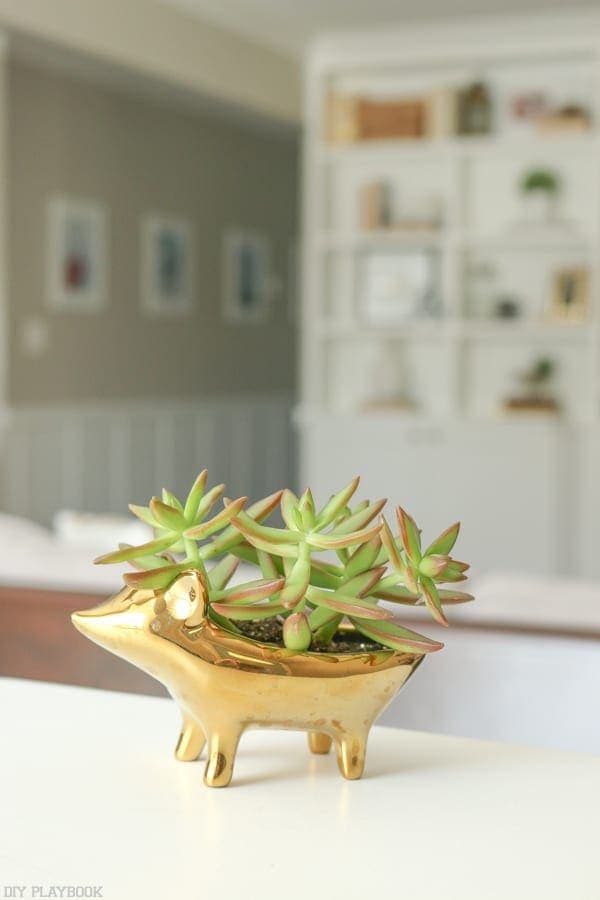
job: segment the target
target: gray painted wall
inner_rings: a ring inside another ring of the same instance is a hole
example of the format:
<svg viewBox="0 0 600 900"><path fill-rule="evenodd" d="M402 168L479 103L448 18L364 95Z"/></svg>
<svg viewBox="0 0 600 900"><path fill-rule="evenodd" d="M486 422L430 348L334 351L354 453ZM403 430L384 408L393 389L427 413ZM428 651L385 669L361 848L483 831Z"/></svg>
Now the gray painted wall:
<svg viewBox="0 0 600 900"><path fill-rule="evenodd" d="M297 231L297 143L294 137L254 130L213 114L180 111L13 61L10 83L9 333L10 337L9 398L14 407L129 398L160 398L292 391L295 371L294 337L288 306L290 246ZM87 316L49 312L44 305L46 199L55 192L98 198L110 207L110 299L107 313ZM156 210L189 218L196 224L198 298L193 316L173 321L147 319L140 311L139 230L141 214ZM261 230L271 237L275 272L283 278L284 292L275 302L270 323L262 326L225 325L220 316L222 235L232 225ZM49 347L36 358L26 354L22 345L23 324L30 316L42 316L49 331Z"/></svg>

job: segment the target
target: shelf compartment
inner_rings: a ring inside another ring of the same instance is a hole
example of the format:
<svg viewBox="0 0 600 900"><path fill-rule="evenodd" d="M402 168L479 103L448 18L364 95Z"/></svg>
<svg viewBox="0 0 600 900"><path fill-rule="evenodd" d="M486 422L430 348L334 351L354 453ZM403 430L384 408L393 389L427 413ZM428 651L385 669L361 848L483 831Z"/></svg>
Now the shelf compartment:
<svg viewBox="0 0 600 900"><path fill-rule="evenodd" d="M483 246L465 249L459 254L460 300L459 309L466 322L512 326L516 332L519 326L531 327L536 326L570 328L575 324L585 326L592 322L596 313L594 302L595 297L594 272L595 261L583 246L538 247L535 253L523 251L521 247L504 246L491 249ZM572 301L578 305L571 307L573 322L566 321L567 306L562 309L557 299L565 289L564 280L568 273L573 279L574 290L579 291ZM498 321L496 316L501 304L511 303L518 315L504 322ZM564 314L565 320L559 317Z"/></svg>
<svg viewBox="0 0 600 900"><path fill-rule="evenodd" d="M410 337L387 334L384 341L381 336L368 333L337 340L330 344L326 355L325 388L322 399L324 405L339 412L367 412L371 414L388 414L392 412L436 418L447 417L452 411L452 396L446 373L448 369L447 346L428 336Z"/></svg>
<svg viewBox="0 0 600 900"><path fill-rule="evenodd" d="M550 359L557 365L550 390L560 403L561 411L558 415L539 413L540 417L552 420L564 417L575 420L584 420L592 415L590 404L589 380L592 376L590 360L581 353L578 344L535 343L534 347L507 339L503 342L468 342L460 356L461 368L460 386L461 404L465 416L470 419L482 420L501 417L518 418L535 415L532 411L520 412L507 412L502 405L503 400L511 396L519 396L523 389L518 375L528 370L541 357Z"/></svg>

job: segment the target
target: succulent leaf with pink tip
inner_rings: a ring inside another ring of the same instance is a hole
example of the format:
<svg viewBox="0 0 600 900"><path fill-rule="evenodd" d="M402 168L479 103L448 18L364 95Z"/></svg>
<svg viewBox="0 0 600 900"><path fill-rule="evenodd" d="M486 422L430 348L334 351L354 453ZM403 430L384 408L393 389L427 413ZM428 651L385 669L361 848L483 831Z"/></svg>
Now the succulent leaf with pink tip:
<svg viewBox="0 0 600 900"><path fill-rule="evenodd" d="M414 520L401 506L396 509L399 533L395 536L382 512L386 501L363 500L350 507L360 479L355 478L318 510L309 487L299 496L287 488L248 506L246 497L227 500L222 483L208 490L206 469L196 479L184 503L166 488L145 507L132 505L130 511L154 530L154 538L138 546L120 545L119 549L96 560L101 563L130 562L135 569L125 575L125 582L133 588L161 591L167 589L174 579L187 570L199 570L206 589L208 617L215 625L241 635L235 623L277 618L282 628L284 645L295 653L328 645L346 619L370 642L410 654L434 652L444 646L404 627L380 601L413 607L423 603L438 624L448 625L443 606L471 601L473 595L440 585L465 580L468 565L449 556L460 532L458 522L446 529L423 552L420 530ZM258 577L242 584L230 584L241 559L256 568ZM279 504L284 527L262 524ZM337 555L338 564L322 556L322 551ZM223 496L223 508L214 513L215 505Z"/></svg>

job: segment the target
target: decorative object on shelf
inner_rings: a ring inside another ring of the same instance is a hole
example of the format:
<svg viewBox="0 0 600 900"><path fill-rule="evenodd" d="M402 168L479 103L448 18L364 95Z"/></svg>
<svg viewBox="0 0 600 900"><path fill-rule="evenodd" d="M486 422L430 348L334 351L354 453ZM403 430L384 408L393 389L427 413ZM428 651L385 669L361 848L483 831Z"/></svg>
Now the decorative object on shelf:
<svg viewBox="0 0 600 900"><path fill-rule="evenodd" d="M104 205L98 201L66 196L54 196L48 201L46 246L47 266L46 300L49 307L56 312L90 313L101 311L106 305L107 297L108 245L108 216Z"/></svg>
<svg viewBox="0 0 600 900"><path fill-rule="evenodd" d="M438 585L463 581L468 565L450 558L460 527L456 522L423 550L419 527L400 506L396 510L399 532L396 536L381 513L386 500L349 506L359 483L357 477L318 510L308 488L299 498L286 489L246 508L246 498L226 500L219 513L210 512L224 490L223 484L206 492L207 472L201 472L184 504L168 491L145 507L131 507L132 511L155 530L155 539L138 547L126 545L96 561L102 563L132 562L136 570L125 575L126 588L100 606L73 614L73 623L84 635L160 679L181 707L183 724L175 753L179 760L195 760L208 742L205 782L210 786L226 786L231 779L238 742L245 728L271 726L308 731L311 752L326 753L335 740L340 772L348 779L361 777L370 726L427 655L444 646L404 627L379 600L411 606L423 602L437 623L448 625L443 605L472 600L471 595ZM240 559L256 568L258 579L228 587ZM279 505L285 528L266 527L261 523ZM337 565L315 556L321 551L338 553Z"/></svg>
<svg viewBox="0 0 600 900"><path fill-rule="evenodd" d="M439 87L429 93L426 99L426 118L425 137L432 139L446 138L456 134L458 113L458 92L451 87Z"/></svg>
<svg viewBox="0 0 600 900"><path fill-rule="evenodd" d="M537 119L547 110L547 97L542 91L536 90L531 90L520 93L513 96L510 101L510 110L513 119L522 124L529 124L536 123Z"/></svg>
<svg viewBox="0 0 600 900"><path fill-rule="evenodd" d="M370 140L414 138L438 139L455 135L457 128L459 93L451 87L441 86L420 97L379 100L334 92L329 94L326 106L326 139L333 144L339 144Z"/></svg>
<svg viewBox="0 0 600 900"><path fill-rule="evenodd" d="M427 123L427 105L425 97L390 99L381 99L332 93L329 97L326 108L326 135L330 143L348 143L360 141L413 138L419 138L425 135Z"/></svg>
<svg viewBox="0 0 600 900"><path fill-rule="evenodd" d="M391 224L392 229L398 232L406 232L412 234L434 234L440 231L444 220L444 211L443 198L436 192L425 193L421 191L415 192L403 191L396 205L395 215Z"/></svg>
<svg viewBox="0 0 600 900"><path fill-rule="evenodd" d="M361 269L361 285L360 308L363 318L373 325L387 325L399 323L431 313L432 309L440 310L439 295L439 265L438 254L433 251L421 249L402 252L370 252L363 255Z"/></svg>
<svg viewBox="0 0 600 900"><path fill-rule="evenodd" d="M543 134L576 133L585 132L590 129L590 115L588 110L583 106L576 104L569 104L558 109L541 115L536 120L536 124L539 132Z"/></svg>
<svg viewBox="0 0 600 900"><path fill-rule="evenodd" d="M549 316L554 320L569 323L580 323L585 321L588 315L589 303L589 270L584 266L564 268L556 272L552 280L552 288L548 312Z"/></svg>
<svg viewBox="0 0 600 900"><path fill-rule="evenodd" d="M369 381L369 396L363 405L363 409L368 412L383 411L411 412L416 410L417 406L410 385L410 373L407 363L406 356L400 349L396 341L387 341L379 348L374 363Z"/></svg>
<svg viewBox="0 0 600 900"><path fill-rule="evenodd" d="M494 309L495 317L500 319L507 320L515 319L520 317L522 309L519 299L515 295L506 294L497 298Z"/></svg>
<svg viewBox="0 0 600 900"><path fill-rule="evenodd" d="M193 226L187 220L159 213L152 213L143 218L141 228L141 304L143 311L151 315L168 316L178 316L190 313L193 307L195 272L195 263L193 241Z"/></svg>
<svg viewBox="0 0 600 900"><path fill-rule="evenodd" d="M528 224L549 224L555 221L557 216L556 205L561 186L560 176L553 170L541 168L529 169L520 179L520 189L524 202L525 218Z"/></svg>
<svg viewBox="0 0 600 900"><path fill-rule="evenodd" d="M419 138L424 135L426 118L424 100L420 98L415 99L411 98L392 100L378 100L367 98L359 98L357 103L358 133L360 140L373 140Z"/></svg>
<svg viewBox="0 0 600 900"><path fill-rule="evenodd" d="M381 180L375 180L362 185L359 194L359 222L362 229L368 231L380 230L390 228L392 221L392 187L389 182Z"/></svg>
<svg viewBox="0 0 600 900"><path fill-rule="evenodd" d="M238 324L255 324L264 322L268 317L272 295L275 289L275 284L270 272L270 257L268 240L260 234L238 230L233 230L225 235L223 261L223 312L225 320Z"/></svg>
<svg viewBox="0 0 600 900"><path fill-rule="evenodd" d="M503 402L503 408L506 412L515 413L532 413L555 414L560 411L560 404L552 392L552 383L556 369L556 364L554 360L548 357L538 357L527 370L519 374L518 378L521 384L521 388L518 393L508 397Z"/></svg>
<svg viewBox="0 0 600 900"><path fill-rule="evenodd" d="M431 235L439 231L443 223L443 198L437 193L411 192L407 190L395 191L391 182L383 180L375 180L362 185L359 190L359 221L361 229L366 231L389 230L400 233Z"/></svg>
<svg viewBox="0 0 600 900"><path fill-rule="evenodd" d="M469 318L480 319L488 319L495 314L497 267L487 259L478 257L469 258L465 271L466 313Z"/></svg>
<svg viewBox="0 0 600 900"><path fill-rule="evenodd" d="M488 86L482 81L477 81L460 92L458 103L458 133L462 135L480 135L492 133L492 100Z"/></svg>
<svg viewBox="0 0 600 900"><path fill-rule="evenodd" d="M422 319L438 319L442 317L444 313L442 299L439 288L439 277L437 274L431 281L428 288L423 292L416 310L416 317ZM434 257L437 265L438 258Z"/></svg>
<svg viewBox="0 0 600 900"><path fill-rule="evenodd" d="M328 95L326 106L326 139L333 144L339 144L350 143L359 140L357 109L357 100L355 96L333 92Z"/></svg>

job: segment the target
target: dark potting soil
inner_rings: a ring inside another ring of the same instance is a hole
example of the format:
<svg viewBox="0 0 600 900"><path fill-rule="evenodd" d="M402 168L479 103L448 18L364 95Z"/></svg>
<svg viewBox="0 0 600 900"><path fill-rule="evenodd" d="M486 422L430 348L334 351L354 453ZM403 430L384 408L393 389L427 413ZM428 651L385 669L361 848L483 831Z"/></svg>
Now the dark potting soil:
<svg viewBox="0 0 600 900"><path fill-rule="evenodd" d="M309 648L311 652L349 653L366 652L374 652L387 648L357 633L346 634L342 633L335 636L329 644L314 644ZM266 643L277 644L283 647L283 622L278 618L250 621L236 621L236 626L243 635L253 640Z"/></svg>

